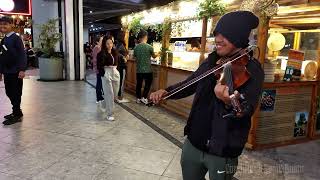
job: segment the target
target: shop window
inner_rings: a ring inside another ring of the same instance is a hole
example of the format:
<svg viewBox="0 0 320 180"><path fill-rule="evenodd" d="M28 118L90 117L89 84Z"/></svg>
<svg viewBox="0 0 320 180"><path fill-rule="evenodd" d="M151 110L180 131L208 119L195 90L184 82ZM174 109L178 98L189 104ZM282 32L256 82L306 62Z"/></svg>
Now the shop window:
<svg viewBox="0 0 320 180"><path fill-rule="evenodd" d="M302 32L301 35L301 37L299 49L300 50L305 52L305 59L308 60L317 60L319 59L318 54L318 49L320 48L319 43L320 45L320 32Z"/></svg>
<svg viewBox="0 0 320 180"><path fill-rule="evenodd" d="M285 46L284 47L280 52L280 56L287 56L289 52L289 50L294 48L294 35L296 34L292 33L282 33L286 40Z"/></svg>

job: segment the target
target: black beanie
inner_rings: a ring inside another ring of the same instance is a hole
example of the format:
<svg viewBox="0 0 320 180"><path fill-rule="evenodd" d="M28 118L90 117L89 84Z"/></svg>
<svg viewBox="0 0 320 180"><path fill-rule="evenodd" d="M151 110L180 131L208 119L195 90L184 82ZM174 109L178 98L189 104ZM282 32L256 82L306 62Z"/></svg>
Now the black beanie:
<svg viewBox="0 0 320 180"><path fill-rule="evenodd" d="M239 48L244 48L248 46L249 40L249 36L251 32L251 30L257 28L259 24L259 18L249 11L234 11L236 12L231 12L226 14L222 16L218 22L214 31L214 35L217 33L219 33L225 37L227 39L235 46Z"/></svg>

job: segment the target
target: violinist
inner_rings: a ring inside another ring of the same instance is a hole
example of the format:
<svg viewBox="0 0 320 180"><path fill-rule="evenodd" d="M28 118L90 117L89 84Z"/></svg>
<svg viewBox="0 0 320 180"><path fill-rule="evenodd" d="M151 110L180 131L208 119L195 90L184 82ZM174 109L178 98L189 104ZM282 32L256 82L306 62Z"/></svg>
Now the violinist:
<svg viewBox="0 0 320 180"><path fill-rule="evenodd" d="M240 116L231 116L226 118L222 116L230 111L231 99L230 87L225 84L220 83L216 76L211 75L195 83L172 95L167 99L180 99L195 94L191 111L184 132L187 138L183 146L181 158L182 175L184 180L204 180L207 172L209 172L210 180L219 180L232 179L236 171L238 163L238 158L241 154L245 145L251 125L251 118L257 106L262 89L264 74L263 70L259 62L251 56L248 56L248 63L244 66L249 75L248 79L242 84L233 90L244 95L246 103L245 106L246 111ZM169 87L164 90L158 90L150 95L150 100L155 104L159 103L165 96L173 90L209 70L218 66L222 59L229 59L242 49L247 48L251 31L257 27L259 23L259 19L252 13L248 11L238 11L225 14L218 22L214 31L216 46L216 50L210 54L207 58L193 74L184 81Z"/></svg>

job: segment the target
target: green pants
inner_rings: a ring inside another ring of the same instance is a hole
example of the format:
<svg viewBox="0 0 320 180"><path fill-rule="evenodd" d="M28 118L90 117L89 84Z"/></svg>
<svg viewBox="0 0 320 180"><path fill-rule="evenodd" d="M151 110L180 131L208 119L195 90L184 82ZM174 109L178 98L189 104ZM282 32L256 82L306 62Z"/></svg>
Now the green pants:
<svg viewBox="0 0 320 180"><path fill-rule="evenodd" d="M199 150L192 145L187 138L183 146L181 158L181 164L182 170L183 180L205 180L205 176L208 171L209 173L210 180L231 180L236 171L238 163L238 158L226 158L213 155L204 152Z"/></svg>

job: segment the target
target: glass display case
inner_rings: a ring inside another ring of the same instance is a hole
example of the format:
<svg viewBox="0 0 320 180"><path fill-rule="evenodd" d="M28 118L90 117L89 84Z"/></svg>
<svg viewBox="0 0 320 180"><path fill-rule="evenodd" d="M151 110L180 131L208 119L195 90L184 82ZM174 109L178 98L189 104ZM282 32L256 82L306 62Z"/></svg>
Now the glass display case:
<svg viewBox="0 0 320 180"><path fill-rule="evenodd" d="M267 49L267 62L265 65L265 71L269 72L273 71L274 75L278 77L277 80L282 80L288 65L288 55L290 50L296 50L304 53L304 58L302 62L301 71L301 80L316 80L317 68L319 59L320 59L319 55L320 43L320 30L291 30L280 29L276 30L270 29L269 32L269 39L271 33L280 33L285 39L285 43L281 50L274 52L269 46ZM269 77L266 81L272 81L273 79ZM271 76L271 72L269 75Z"/></svg>

